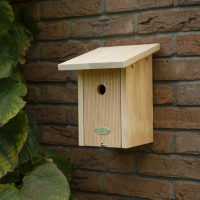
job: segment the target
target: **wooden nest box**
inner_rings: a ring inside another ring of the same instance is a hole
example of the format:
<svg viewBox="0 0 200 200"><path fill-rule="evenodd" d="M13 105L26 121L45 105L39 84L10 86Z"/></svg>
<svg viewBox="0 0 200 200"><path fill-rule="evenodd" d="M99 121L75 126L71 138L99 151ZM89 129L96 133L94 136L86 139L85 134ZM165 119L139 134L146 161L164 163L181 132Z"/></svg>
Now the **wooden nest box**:
<svg viewBox="0 0 200 200"><path fill-rule="evenodd" d="M79 136L79 146L99 146L121 148L129 148L153 142L153 112L152 65L152 54L160 49L160 44L147 44L145 45L117 46L115 47L102 47L94 50L65 62L58 65L59 70L78 70L78 102Z"/></svg>

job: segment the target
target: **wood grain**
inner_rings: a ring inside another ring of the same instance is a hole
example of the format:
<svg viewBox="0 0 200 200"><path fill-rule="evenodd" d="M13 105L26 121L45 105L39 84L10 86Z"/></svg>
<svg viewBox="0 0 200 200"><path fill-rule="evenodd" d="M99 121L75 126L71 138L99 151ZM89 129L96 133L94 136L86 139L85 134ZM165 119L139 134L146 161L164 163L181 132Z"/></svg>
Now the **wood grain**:
<svg viewBox="0 0 200 200"><path fill-rule="evenodd" d="M101 47L99 48L82 55L62 63L58 65L59 70L73 70L92 69L98 69L119 68L123 68L128 66L133 63L134 63L147 56L159 50L160 48L160 44L145 44L141 45L131 45L125 46L105 47Z"/></svg>
<svg viewBox="0 0 200 200"><path fill-rule="evenodd" d="M83 96L84 102L84 126L85 146L101 146L102 143L107 145L107 147L116 147L120 148L122 146L121 129L121 81L120 83L121 77L121 73L120 69L99 69L95 70L83 70L84 82L84 98ZM104 127L109 128L111 132L107 135L98 135L94 130L98 127ZM97 92L97 89L100 84L104 85L106 88L105 94L101 95Z"/></svg>
<svg viewBox="0 0 200 200"><path fill-rule="evenodd" d="M122 68L124 69L121 69L121 128L122 132L121 130L122 138L122 148L127 148L127 139L128 141L127 134L127 109L126 105L127 107L126 98L126 68Z"/></svg>
<svg viewBox="0 0 200 200"><path fill-rule="evenodd" d="M123 144L123 148L127 148L149 143L153 142L153 106L152 71L152 55L147 56L149 57L144 58L137 62L131 65L126 68L126 111L127 115L126 114L127 127L127 144ZM122 95L125 95L123 92Z"/></svg>
<svg viewBox="0 0 200 200"><path fill-rule="evenodd" d="M84 71L80 70L78 72L78 117L79 133L79 146L84 146L84 137L83 124L84 120L83 115L83 85L84 87L83 82L83 72Z"/></svg>

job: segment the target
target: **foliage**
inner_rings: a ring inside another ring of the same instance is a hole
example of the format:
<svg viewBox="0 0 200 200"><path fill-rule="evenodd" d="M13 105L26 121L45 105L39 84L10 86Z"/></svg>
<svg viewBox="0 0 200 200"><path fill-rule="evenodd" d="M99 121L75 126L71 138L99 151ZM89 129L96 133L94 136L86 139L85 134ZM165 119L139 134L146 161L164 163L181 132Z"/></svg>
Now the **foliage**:
<svg viewBox="0 0 200 200"><path fill-rule="evenodd" d="M24 107L25 103L21 97L26 95L27 90L25 85L17 81L12 79L13 76L11 76L7 78L0 79L0 103L1 101L0 108L0 127L13 117Z"/></svg>
<svg viewBox="0 0 200 200"><path fill-rule="evenodd" d="M28 121L26 116L23 112L19 112L17 116L13 118L6 124L0 128L0 153L1 151L0 158L1 162L0 163L0 177L4 176L7 172L13 170L13 169L18 163L18 154L22 148L23 144L26 140L27 134L27 121Z"/></svg>
<svg viewBox="0 0 200 200"><path fill-rule="evenodd" d="M62 155L61 153L48 149L40 147L40 152L44 155L45 155L46 158L50 158L54 160L52 161L57 165L58 169L60 169L66 177L69 182L71 179L71 175L72 167L69 163L68 165L68 157L66 155Z"/></svg>
<svg viewBox="0 0 200 200"><path fill-rule="evenodd" d="M4 200L8 199L19 200L29 199L46 200L52 200L57 199L68 200L70 195L69 186L65 176L61 173L55 165L51 163L46 164L38 167L32 172L28 175L24 177L23 181L23 185L19 187L19 189L14 186L13 184L9 185L0 185L0 199Z"/></svg>
<svg viewBox="0 0 200 200"><path fill-rule="evenodd" d="M22 149L19 154L19 160L21 164L22 164L30 160L30 152L32 157L36 157L38 155L39 147L38 149L39 141L36 132L37 124L35 120L29 113L24 113L27 115L28 119L28 132L26 141Z"/></svg>
<svg viewBox="0 0 200 200"><path fill-rule="evenodd" d="M39 34L39 30L32 16L27 12L25 8L17 8L14 12L6 0L1 0L0 3L0 162L0 200L9 199L16 199L47 200L59 199L66 200L71 199L75 200L76 198L70 195L69 185L68 182L71 177L72 166L69 162L68 157L58 152L51 150L39 147L38 137L36 131L37 125L35 119L29 114L20 110L25 106L26 102L22 99L27 93L29 87L19 69L19 64L24 64L26 52L30 46L32 40L36 38Z"/></svg>

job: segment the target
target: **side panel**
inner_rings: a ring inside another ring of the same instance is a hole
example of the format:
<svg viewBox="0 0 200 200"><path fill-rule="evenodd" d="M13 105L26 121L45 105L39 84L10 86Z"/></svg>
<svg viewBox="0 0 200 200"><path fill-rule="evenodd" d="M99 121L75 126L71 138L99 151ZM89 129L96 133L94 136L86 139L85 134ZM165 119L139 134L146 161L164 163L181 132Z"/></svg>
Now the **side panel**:
<svg viewBox="0 0 200 200"><path fill-rule="evenodd" d="M95 69L93 70L83 70L84 78L84 122L84 126L85 146L101 146L102 143L108 147L118 147L118 148L122 147L121 130L121 82L120 84L121 76L121 69ZM95 132L95 129L99 127L107 127L111 132L107 135L100 135ZM100 85L104 85L106 89L105 93L103 95L99 94L98 90Z"/></svg>
<svg viewBox="0 0 200 200"><path fill-rule="evenodd" d="M83 72L84 71L80 70L78 72L78 113L79 129L79 146L84 146L84 138L83 123Z"/></svg>
<svg viewBox="0 0 200 200"><path fill-rule="evenodd" d="M127 123L127 148L141 145L153 142L153 100L152 67L152 55L149 56L131 65L126 68L126 101Z"/></svg>
<svg viewBox="0 0 200 200"><path fill-rule="evenodd" d="M122 148L127 148L127 138L128 140L127 135L127 111L126 94L126 68L122 68L121 71L121 121L122 137Z"/></svg>

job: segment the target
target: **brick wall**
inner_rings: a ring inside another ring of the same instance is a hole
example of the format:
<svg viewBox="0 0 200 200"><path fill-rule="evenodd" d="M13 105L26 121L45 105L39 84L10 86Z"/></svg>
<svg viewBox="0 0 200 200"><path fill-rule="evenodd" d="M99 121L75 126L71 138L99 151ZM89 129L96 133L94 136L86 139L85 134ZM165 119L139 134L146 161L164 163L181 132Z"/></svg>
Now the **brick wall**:
<svg viewBox="0 0 200 200"><path fill-rule="evenodd" d="M38 131L41 143L45 146L54 149L59 149L69 155L74 169L71 185L73 192L79 200L133 200L140 199L167 200L172 199L183 200L200 200L200 194L200 75L200 0L58 0L52 1L44 0L36 3L26 2L21 2L17 5L25 5L33 14L41 30L41 34L29 51L27 57L28 62L22 69L24 74L30 85L30 90L27 98L28 104L25 109L35 116L38 123ZM58 71L57 64L101 46L131 45L132 44L161 43L161 50L154 54L153 68L154 90L154 143L126 150L120 149L78 147L77 76L77 71Z"/></svg>

